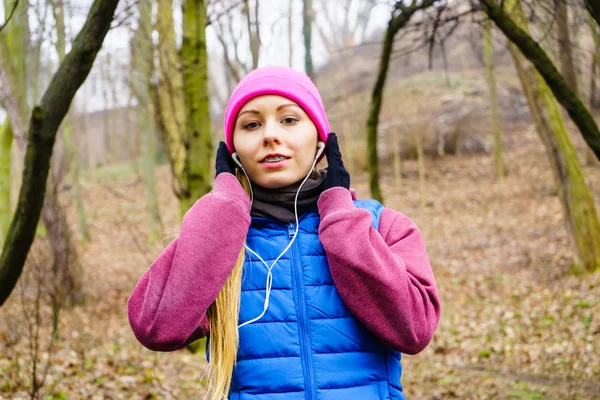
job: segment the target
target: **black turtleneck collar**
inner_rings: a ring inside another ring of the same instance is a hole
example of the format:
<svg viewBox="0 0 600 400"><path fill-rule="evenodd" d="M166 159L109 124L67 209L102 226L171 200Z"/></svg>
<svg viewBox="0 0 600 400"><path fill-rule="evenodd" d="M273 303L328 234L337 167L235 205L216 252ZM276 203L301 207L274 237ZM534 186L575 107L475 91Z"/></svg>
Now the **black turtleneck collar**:
<svg viewBox="0 0 600 400"><path fill-rule="evenodd" d="M273 219L285 223L295 222L294 205L295 198L298 188L305 178L291 185L282 188L272 189L265 188L253 183L252 186L254 199L253 200L251 215ZM320 170L315 176L311 176L302 187L298 197L297 210L298 208L298 218L317 203L318 198L324 189L324 183L326 174L326 170Z"/></svg>

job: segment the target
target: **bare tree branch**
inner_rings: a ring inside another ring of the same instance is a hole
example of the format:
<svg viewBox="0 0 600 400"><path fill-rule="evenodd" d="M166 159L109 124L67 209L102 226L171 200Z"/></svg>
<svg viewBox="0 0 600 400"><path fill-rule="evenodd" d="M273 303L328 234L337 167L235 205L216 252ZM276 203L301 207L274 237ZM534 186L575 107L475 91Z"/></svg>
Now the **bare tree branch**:
<svg viewBox="0 0 600 400"><path fill-rule="evenodd" d="M140 0L134 0L128 4L121 10L116 13L113 20L115 23L111 25L110 30L114 29L125 25L126 22L130 22L133 15L134 15ZM148 0L141 0L144 1L150 1Z"/></svg>
<svg viewBox="0 0 600 400"><path fill-rule="evenodd" d="M379 116L383 99L383 93L388 71L394 43L394 38L398 31L406 25L417 11L422 10L434 5L436 0L424 0L420 2L413 0L409 6L403 5L402 0L397 2L390 19L388 25L384 38L382 47L378 73L375 84L372 91L370 102L370 108L367 121L367 158L371 167L369 173L369 183L371 194L377 200L382 201L382 196L379 184L379 173L377 147L377 129L379 121Z"/></svg>
<svg viewBox="0 0 600 400"><path fill-rule="evenodd" d="M227 8L219 13L218 13L214 15L210 15L207 19L206 27L207 26L208 26L219 20L222 16L229 14L229 12L243 5L245 1L246 0L240 0L232 4Z"/></svg>
<svg viewBox="0 0 600 400"><path fill-rule="evenodd" d="M551 60L546 53L534 39L514 22L504 9L497 5L494 0L479 0L488 16L505 35L508 39L516 45L524 56L534 65L547 84L558 101L567 111L573 122L579 129L588 146L594 151L596 157L600 159L600 131L594 119L585 106L577 96L570 88Z"/></svg>
<svg viewBox="0 0 600 400"><path fill-rule="evenodd" d="M8 23L12 17L16 9L19 2L19 0L15 0L15 2L5 22L1 25L0 26L0 33Z"/></svg>
<svg viewBox="0 0 600 400"><path fill-rule="evenodd" d="M435 41L440 23L441 17L445 8L445 5L436 9L436 15L433 22L432 30L429 39L430 46L429 44L428 59L428 64L429 70L432 70L433 64L433 53Z"/></svg>

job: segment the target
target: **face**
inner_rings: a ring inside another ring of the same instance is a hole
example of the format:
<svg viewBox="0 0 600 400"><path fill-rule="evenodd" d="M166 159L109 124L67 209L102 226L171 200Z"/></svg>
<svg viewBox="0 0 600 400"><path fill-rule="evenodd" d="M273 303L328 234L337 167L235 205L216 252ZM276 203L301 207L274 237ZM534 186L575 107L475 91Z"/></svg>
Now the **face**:
<svg viewBox="0 0 600 400"><path fill-rule="evenodd" d="M233 144L243 166L251 181L265 188L281 188L295 183L304 179L309 172L317 152L318 132L316 126L302 108L296 103L288 98L276 95L264 95L253 98L239 110L234 129Z"/></svg>

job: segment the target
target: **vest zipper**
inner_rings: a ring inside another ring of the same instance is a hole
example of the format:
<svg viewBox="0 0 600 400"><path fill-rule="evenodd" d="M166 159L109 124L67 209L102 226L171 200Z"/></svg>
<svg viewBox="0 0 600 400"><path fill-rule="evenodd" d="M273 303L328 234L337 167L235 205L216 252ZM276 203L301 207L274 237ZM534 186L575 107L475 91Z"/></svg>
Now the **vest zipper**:
<svg viewBox="0 0 600 400"><path fill-rule="evenodd" d="M302 363L305 379L306 388L305 395L306 400L312 400L315 398L312 366L311 357L310 340L308 330L308 324L306 310L304 291L304 287L301 274L301 266L298 260L297 247L297 243L295 240L291 247L292 254L291 261L296 285L294 286L295 292L296 309L298 310L298 316L300 323L300 341L302 357ZM288 237L293 238L295 231L295 224L291 222L288 226Z"/></svg>

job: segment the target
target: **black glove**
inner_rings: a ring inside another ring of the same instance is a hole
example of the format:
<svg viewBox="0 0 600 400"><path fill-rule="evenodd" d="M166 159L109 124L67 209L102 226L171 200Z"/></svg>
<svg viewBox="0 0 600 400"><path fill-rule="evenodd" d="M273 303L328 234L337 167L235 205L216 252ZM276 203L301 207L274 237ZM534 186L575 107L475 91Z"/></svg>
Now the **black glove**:
<svg viewBox="0 0 600 400"><path fill-rule="evenodd" d="M217 151L215 164L216 176L224 172L233 174L235 169L236 165L232 158L226 145L223 141L221 141Z"/></svg>
<svg viewBox="0 0 600 400"><path fill-rule="evenodd" d="M336 134L332 132L328 136L325 150L328 163L328 167L325 182L324 190L334 187L343 187L349 190L350 186L350 177L349 173L344 166L338 144Z"/></svg>

